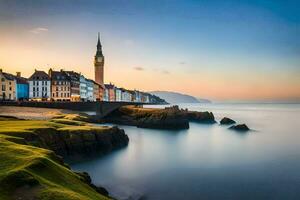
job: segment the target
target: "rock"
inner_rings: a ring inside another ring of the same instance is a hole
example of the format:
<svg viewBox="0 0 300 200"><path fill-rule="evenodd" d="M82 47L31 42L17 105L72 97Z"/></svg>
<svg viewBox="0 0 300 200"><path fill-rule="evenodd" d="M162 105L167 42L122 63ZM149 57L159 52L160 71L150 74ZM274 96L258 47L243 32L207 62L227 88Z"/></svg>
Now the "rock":
<svg viewBox="0 0 300 200"><path fill-rule="evenodd" d="M203 112L193 111L189 111L187 112L183 112L183 116L189 120L189 121L201 123L205 123L212 124L216 122L214 116L212 112L207 112L209 111Z"/></svg>
<svg viewBox="0 0 300 200"><path fill-rule="evenodd" d="M235 121L229 118L225 117L220 121L221 126L222 125L227 125L237 123Z"/></svg>
<svg viewBox="0 0 300 200"><path fill-rule="evenodd" d="M233 130L245 132L245 131L249 131L250 130L246 124L237 124L239 125L234 125L229 128L229 129L233 129Z"/></svg>

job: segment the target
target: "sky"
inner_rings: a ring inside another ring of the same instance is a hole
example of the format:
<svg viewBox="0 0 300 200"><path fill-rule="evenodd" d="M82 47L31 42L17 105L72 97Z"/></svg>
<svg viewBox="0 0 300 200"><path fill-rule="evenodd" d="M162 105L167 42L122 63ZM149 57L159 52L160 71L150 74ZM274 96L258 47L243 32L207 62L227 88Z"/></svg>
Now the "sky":
<svg viewBox="0 0 300 200"><path fill-rule="evenodd" d="M121 87L145 91L162 90L180 92L203 98L219 101L243 100L268 101L300 101L300 1L295 0L187 0L34 0L0 0L0 68L11 73L21 71L23 76L28 77L37 69L47 71L50 67L57 70L62 69L77 71L92 79L94 75L93 59L96 51L97 33L100 32L102 46L105 59L105 82L111 82Z"/></svg>

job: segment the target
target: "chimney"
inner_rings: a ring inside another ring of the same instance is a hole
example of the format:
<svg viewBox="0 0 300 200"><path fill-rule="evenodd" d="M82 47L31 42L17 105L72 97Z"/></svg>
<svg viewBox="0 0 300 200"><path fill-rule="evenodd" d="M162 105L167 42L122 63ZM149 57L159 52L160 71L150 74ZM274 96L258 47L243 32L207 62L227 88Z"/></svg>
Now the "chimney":
<svg viewBox="0 0 300 200"><path fill-rule="evenodd" d="M16 76L19 77L21 77L21 72L16 72Z"/></svg>

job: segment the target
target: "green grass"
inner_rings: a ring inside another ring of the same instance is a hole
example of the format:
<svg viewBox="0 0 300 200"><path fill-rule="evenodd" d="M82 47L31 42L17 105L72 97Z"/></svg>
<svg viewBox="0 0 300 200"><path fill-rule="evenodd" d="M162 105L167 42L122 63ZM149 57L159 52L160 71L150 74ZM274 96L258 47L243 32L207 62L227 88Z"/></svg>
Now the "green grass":
<svg viewBox="0 0 300 200"><path fill-rule="evenodd" d="M9 120L0 120L0 199L6 200L15 199L19 196L30 198L35 197L42 200L98 200L109 199L101 195L84 182L82 181L82 177L70 170L62 164L60 160L52 151L28 145L22 145L24 134L34 134L36 129L45 129L50 128L64 130L92 130L94 129L101 130L101 128L96 128L86 125L68 125L54 121L22 120L11 119Z"/></svg>

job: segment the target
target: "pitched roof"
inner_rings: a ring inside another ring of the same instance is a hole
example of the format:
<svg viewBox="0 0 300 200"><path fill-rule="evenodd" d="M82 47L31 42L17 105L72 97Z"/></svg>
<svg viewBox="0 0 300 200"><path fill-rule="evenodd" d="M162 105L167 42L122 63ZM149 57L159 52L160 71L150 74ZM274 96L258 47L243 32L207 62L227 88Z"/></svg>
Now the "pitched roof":
<svg viewBox="0 0 300 200"><path fill-rule="evenodd" d="M80 74L76 72L72 71L64 71L70 78L71 80L75 81L79 81L80 79Z"/></svg>
<svg viewBox="0 0 300 200"><path fill-rule="evenodd" d="M11 74L3 72L2 71L3 76L7 79L10 80L15 80L15 76Z"/></svg>
<svg viewBox="0 0 300 200"><path fill-rule="evenodd" d="M28 80L26 78L22 77L15 76L15 78L17 82L17 84L28 84Z"/></svg>
<svg viewBox="0 0 300 200"><path fill-rule="evenodd" d="M50 79L49 75L45 72L44 71L40 71L36 70L30 77L28 80L50 80Z"/></svg>
<svg viewBox="0 0 300 200"><path fill-rule="evenodd" d="M112 84L105 84L105 88L110 89L114 89L116 87Z"/></svg>
<svg viewBox="0 0 300 200"><path fill-rule="evenodd" d="M51 70L50 69L49 74L51 78L51 80L60 80L69 81L71 80L70 76L67 76L69 75L65 72L61 70L62 71L55 71Z"/></svg>

